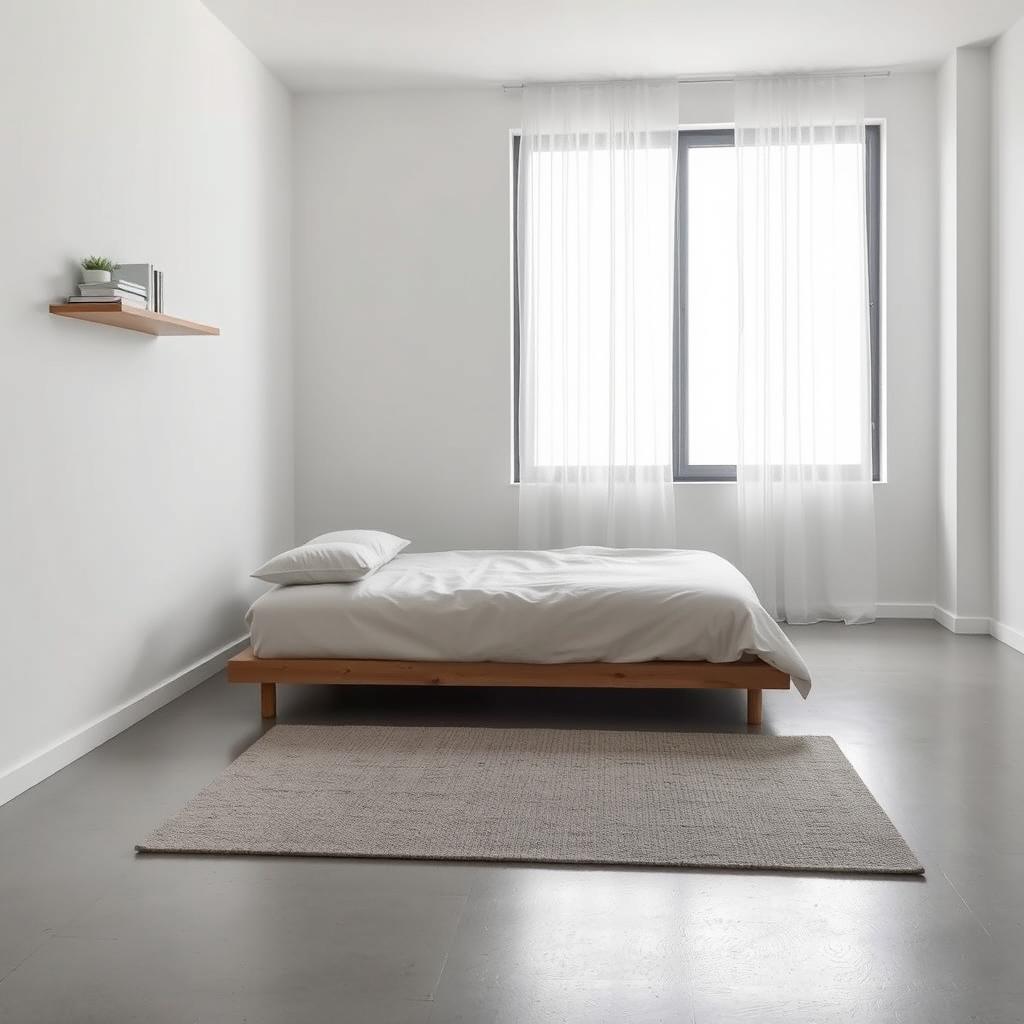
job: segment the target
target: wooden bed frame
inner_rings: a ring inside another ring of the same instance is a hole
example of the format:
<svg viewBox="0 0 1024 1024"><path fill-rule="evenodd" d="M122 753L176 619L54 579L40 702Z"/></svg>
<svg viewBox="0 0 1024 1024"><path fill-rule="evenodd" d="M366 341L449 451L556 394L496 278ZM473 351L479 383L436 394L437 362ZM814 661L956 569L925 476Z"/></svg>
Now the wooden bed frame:
<svg viewBox="0 0 1024 1024"><path fill-rule="evenodd" d="M674 662L532 664L488 662L433 662L280 658L256 658L250 648L230 659L226 673L230 683L260 684L262 718L276 718L276 684L335 684L609 688L651 689L702 688L746 689L747 693L747 725L758 726L762 721L762 694L764 689L789 689L789 675L760 661L715 664L706 661Z"/></svg>

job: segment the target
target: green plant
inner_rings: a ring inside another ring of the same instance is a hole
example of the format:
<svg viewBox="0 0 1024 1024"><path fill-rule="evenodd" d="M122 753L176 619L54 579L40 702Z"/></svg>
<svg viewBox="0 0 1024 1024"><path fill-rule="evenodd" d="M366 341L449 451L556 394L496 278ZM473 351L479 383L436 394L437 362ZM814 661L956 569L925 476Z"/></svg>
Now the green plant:
<svg viewBox="0 0 1024 1024"><path fill-rule="evenodd" d="M83 270L96 270L113 271L117 269L118 265L113 261L105 257L90 256L81 260L81 266Z"/></svg>

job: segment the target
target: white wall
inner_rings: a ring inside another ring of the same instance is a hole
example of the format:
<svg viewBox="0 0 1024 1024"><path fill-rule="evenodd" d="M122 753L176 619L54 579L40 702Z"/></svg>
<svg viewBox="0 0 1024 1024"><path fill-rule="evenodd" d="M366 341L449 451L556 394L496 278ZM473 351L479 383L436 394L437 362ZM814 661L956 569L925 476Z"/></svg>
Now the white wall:
<svg viewBox="0 0 1024 1024"><path fill-rule="evenodd" d="M990 434L987 407L989 397L991 201L991 143L990 132L991 100L990 55L989 47L966 47L958 50L958 115L957 122L958 174L957 234L958 282L957 332L958 346L957 382L961 412L957 419L958 558L957 581L957 614L965 619L989 617L991 604L990 541Z"/></svg>
<svg viewBox="0 0 1024 1024"><path fill-rule="evenodd" d="M303 539L324 529L365 524L409 535L419 549L504 546L514 534L513 490L510 484L509 126L515 123L518 99L492 91L296 97L294 138L295 358L297 529Z"/></svg>
<svg viewBox="0 0 1024 1024"><path fill-rule="evenodd" d="M987 410L989 391L990 223L990 63L988 47L960 47L951 54L939 72L938 122L940 163L940 354L938 603L953 628L986 632L991 596L989 425Z"/></svg>
<svg viewBox="0 0 1024 1024"><path fill-rule="evenodd" d="M0 683L0 799L32 781L33 766L12 771L82 730L97 737L107 716L244 633L243 612L258 589L245 581L252 567L293 540L290 330L290 96L198 0L65 2L36 0L5 6L0 42L0 121L4 126L4 153L0 165L4 242L0 258L0 457L5 472L0 531L5 547L0 622L4 669ZM47 315L46 304L68 294L77 276L72 262L89 252L156 264L166 272L167 311L221 326L220 338L157 338ZM82 737L62 749L82 752Z"/></svg>
<svg viewBox="0 0 1024 1024"><path fill-rule="evenodd" d="M935 578L937 459L938 243L935 102L935 74L895 74L889 78L867 80L868 115L886 118L884 157L883 319L885 352L883 366L884 416L883 431L885 483L875 487L878 552L879 600L887 604L930 605L934 602Z"/></svg>
<svg viewBox="0 0 1024 1024"><path fill-rule="evenodd" d="M956 438L957 418L957 223L957 58L955 50L940 68L937 77L937 109L939 173L939 315L938 518L936 600L939 606L955 614L956 604L957 510Z"/></svg>
<svg viewBox="0 0 1024 1024"><path fill-rule="evenodd" d="M297 529L301 538L344 526L375 526L411 537L418 549L515 546L516 498L510 479L511 408L509 258L509 130L519 126L520 96L493 90L302 96L295 104L296 402ZM935 75L912 74L868 81L869 115L887 118L886 364L887 482L877 487L881 601L931 605L934 599L936 504L937 205ZM734 558L737 546L733 484L677 484L680 546L709 548ZM732 120L732 87L704 84L680 89L681 123L720 123Z"/></svg>
<svg viewBox="0 0 1024 1024"><path fill-rule="evenodd" d="M1024 651L1024 429L1024 196L1020 187L1024 177L1024 19L999 38L992 51L993 227L991 424L992 434L993 576L993 632Z"/></svg>

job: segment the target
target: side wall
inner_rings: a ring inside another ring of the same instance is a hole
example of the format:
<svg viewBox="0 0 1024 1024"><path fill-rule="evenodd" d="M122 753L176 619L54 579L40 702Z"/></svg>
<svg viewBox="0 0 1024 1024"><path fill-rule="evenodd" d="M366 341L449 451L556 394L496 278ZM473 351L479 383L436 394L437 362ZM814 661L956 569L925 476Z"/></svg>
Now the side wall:
<svg viewBox="0 0 1024 1024"><path fill-rule="evenodd" d="M1024 210L1024 193L1020 190L1024 175L1024 19L1003 35L992 49L993 227L991 421L992 441L993 633L1024 652L1024 450Z"/></svg>
<svg viewBox="0 0 1024 1024"><path fill-rule="evenodd" d="M939 516L937 601L943 623L958 632L988 632L991 604L989 523L991 514L989 461L990 435L987 411L989 394L991 202L990 59L988 47L958 47L939 70L940 267Z"/></svg>
<svg viewBox="0 0 1024 1024"><path fill-rule="evenodd" d="M957 604L957 430L958 414L957 391L957 198L957 51L953 51L937 73L937 107L939 194L939 313L938 519L936 599L938 606L954 615Z"/></svg>
<svg viewBox="0 0 1024 1024"><path fill-rule="evenodd" d="M290 316L290 96L199 1L73 3L35 0L5 7L0 43L0 123L5 124L2 181L5 244L0 255L0 455L5 483L0 519L5 548L0 634L4 662L0 724L0 803L200 679L214 655L243 635L246 603L262 589L245 581L252 566L293 541L293 505ZM78 278L75 260L92 252L128 262L150 260L166 272L166 311L221 326L220 338L159 338L47 315L47 303L68 295Z"/></svg>
<svg viewBox="0 0 1024 1024"><path fill-rule="evenodd" d="M300 539L343 526L377 527L409 536L419 550L516 545L516 489L510 482L511 409L509 132L519 126L520 96L493 90L297 97L295 117L296 382L297 522ZM885 261L886 482L876 487L880 552L880 598L886 604L931 606L934 600L936 523L937 204L935 75L909 74L868 82L869 116L886 118L887 257ZM734 484L677 484L679 544L736 556ZM732 87L707 84L680 88L680 123L720 123L732 120Z"/></svg>

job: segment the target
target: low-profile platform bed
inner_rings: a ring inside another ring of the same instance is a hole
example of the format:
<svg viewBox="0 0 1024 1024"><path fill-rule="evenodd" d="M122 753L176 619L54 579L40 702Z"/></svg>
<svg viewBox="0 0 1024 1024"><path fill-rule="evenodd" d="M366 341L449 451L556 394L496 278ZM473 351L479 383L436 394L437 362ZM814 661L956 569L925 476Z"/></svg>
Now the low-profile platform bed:
<svg viewBox="0 0 1024 1024"><path fill-rule="evenodd" d="M263 718L275 718L277 683L471 686L633 688L719 688L747 690L747 724L760 725L764 689L788 689L792 680L805 696L810 686L807 668L786 635L762 607L746 579L727 561L704 551L587 548L552 551L461 551L398 555L359 582L274 587L255 602L248 614L252 645L228 663L229 682L260 684Z"/></svg>

